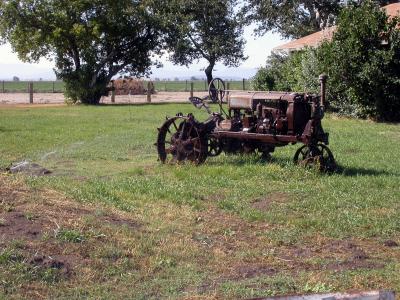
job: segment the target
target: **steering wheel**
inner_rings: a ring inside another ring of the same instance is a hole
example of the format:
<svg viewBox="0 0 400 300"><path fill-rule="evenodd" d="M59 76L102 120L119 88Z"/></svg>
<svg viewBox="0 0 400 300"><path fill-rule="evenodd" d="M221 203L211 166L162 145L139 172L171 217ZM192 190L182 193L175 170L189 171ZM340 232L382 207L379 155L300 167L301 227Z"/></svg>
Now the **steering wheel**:
<svg viewBox="0 0 400 300"><path fill-rule="evenodd" d="M218 102L222 103L223 99L225 95L225 85L224 81L220 78L215 78L210 82L208 90L210 98L213 103L217 103Z"/></svg>

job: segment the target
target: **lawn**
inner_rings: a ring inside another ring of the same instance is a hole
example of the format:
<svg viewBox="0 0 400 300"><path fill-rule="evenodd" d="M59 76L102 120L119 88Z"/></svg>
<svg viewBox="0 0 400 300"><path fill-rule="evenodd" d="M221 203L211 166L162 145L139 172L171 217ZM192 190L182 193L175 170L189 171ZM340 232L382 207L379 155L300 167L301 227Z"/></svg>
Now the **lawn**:
<svg viewBox="0 0 400 300"><path fill-rule="evenodd" d="M154 145L158 128L168 114L195 112L199 120L207 116L188 104L152 104L128 106L72 106L37 108L2 107L0 111L0 169L16 161L31 160L52 171L51 175L40 177L21 175L0 175L0 239L0 297L121 299L178 298L252 298L272 295L380 289L400 290L400 125L348 119L327 115L323 126L330 134L331 148L340 167L338 172L328 175L293 165L292 160L297 145L277 149L271 162L266 163L257 156L221 156L207 160L204 165L160 165ZM38 228L35 238L29 239L27 235L9 234L6 228L16 222ZM37 252L44 256L37 263Z"/></svg>

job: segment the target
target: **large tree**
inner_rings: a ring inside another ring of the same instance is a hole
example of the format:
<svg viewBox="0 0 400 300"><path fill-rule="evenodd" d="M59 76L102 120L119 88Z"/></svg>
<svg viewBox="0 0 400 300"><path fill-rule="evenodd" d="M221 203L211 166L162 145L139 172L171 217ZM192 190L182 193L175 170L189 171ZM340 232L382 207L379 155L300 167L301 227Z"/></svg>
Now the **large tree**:
<svg viewBox="0 0 400 300"><path fill-rule="evenodd" d="M206 76L209 83L213 78L212 72L217 62L221 62L225 65L230 66L238 66L240 62L247 58L243 54L245 42L242 36L243 32L243 26L235 8L238 3L238 0L173 0L165 2L168 3L164 12L169 26L168 47L171 52L171 61L176 64L184 65L188 65L197 60L204 59L209 63L205 69Z"/></svg>
<svg viewBox="0 0 400 300"><path fill-rule="evenodd" d="M79 101L89 104L97 104L103 94L107 93L107 85L114 75L122 72L137 76L144 75L152 64L151 55L156 52L159 45L160 30L158 20L153 12L150 0L7 0L2 0L0 4L0 35L3 42L8 41L21 60L28 62L36 62L43 57L54 60L56 73L59 78L64 80L66 84L66 95L74 101Z"/></svg>
<svg viewBox="0 0 400 300"><path fill-rule="evenodd" d="M279 32L284 38L298 38L320 30L328 26L332 25L341 8L341 0L295 0L291 1L283 0L247 0L246 4L243 10L243 14L248 22L257 22L257 33L262 34L269 31L274 31Z"/></svg>
<svg viewBox="0 0 400 300"><path fill-rule="evenodd" d="M257 23L256 33L263 34L269 31L274 31L279 33L286 38L299 38L334 25L341 10L348 5L356 4L360 5L371 0L279 0L247 0L242 10L242 14L247 23ZM382 6L392 3L398 2L398 0L374 0L375 3Z"/></svg>

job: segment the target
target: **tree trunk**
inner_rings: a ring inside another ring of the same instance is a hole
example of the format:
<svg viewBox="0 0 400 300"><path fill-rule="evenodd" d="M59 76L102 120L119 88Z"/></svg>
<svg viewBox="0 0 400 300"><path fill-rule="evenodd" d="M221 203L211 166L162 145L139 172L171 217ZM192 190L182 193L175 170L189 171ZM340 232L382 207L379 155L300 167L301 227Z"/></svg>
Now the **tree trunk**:
<svg viewBox="0 0 400 300"><path fill-rule="evenodd" d="M215 86L213 85L210 86L210 84L213 79L213 77L212 72L215 65L215 62L211 61L213 62L209 62L209 64L207 68L205 69L205 73L207 78L207 82L209 87L209 94L212 101L212 102L216 102L217 100L217 93L215 89Z"/></svg>
<svg viewBox="0 0 400 300"><path fill-rule="evenodd" d="M210 62L208 66L205 70L206 78L207 76L207 81L208 85L209 85L213 78L212 72L215 65L215 62Z"/></svg>

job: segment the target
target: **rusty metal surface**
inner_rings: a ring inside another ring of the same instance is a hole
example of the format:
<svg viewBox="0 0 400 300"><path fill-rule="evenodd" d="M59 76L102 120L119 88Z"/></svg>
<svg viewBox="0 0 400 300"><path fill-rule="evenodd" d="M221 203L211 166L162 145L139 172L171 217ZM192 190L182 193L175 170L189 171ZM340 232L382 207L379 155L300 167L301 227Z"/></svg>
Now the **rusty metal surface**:
<svg viewBox="0 0 400 300"><path fill-rule="evenodd" d="M285 296L273 297L250 299L253 300L396 300L396 296L395 292L391 291L368 291L370 292L348 293L339 293L321 294L309 295L289 296Z"/></svg>
<svg viewBox="0 0 400 300"><path fill-rule="evenodd" d="M212 112L202 99L191 96L190 101L198 108L207 110L209 117L206 121L202 122L197 121L192 114L185 116L181 114L167 120L160 129L156 143L160 161L164 163L171 162L191 161L197 164L203 163L208 156L216 156L223 152L228 153L261 153L263 157L269 157L276 147L299 143L305 144L295 153L294 162L304 166L316 166L322 171L333 171L336 166L334 156L327 146L329 142L329 135L324 132L321 121L324 116L324 111L327 76L322 74L319 78L321 86L320 95L288 92L241 91L237 92L225 90L225 83L219 78L215 78L210 84L208 96L219 104L219 112ZM227 112L225 105L227 101Z"/></svg>

